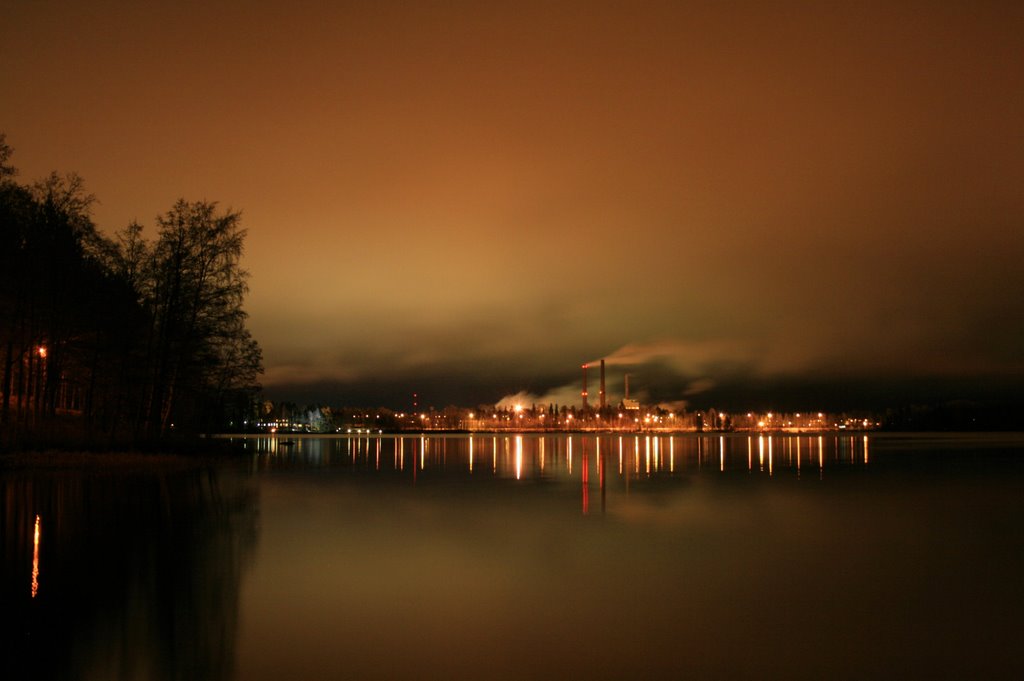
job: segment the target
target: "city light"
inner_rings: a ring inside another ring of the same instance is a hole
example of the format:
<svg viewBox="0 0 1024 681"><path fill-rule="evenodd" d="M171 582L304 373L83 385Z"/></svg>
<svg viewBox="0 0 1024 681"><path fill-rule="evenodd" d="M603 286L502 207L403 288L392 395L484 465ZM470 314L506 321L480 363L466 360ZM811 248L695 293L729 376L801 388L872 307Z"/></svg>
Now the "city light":
<svg viewBox="0 0 1024 681"><path fill-rule="evenodd" d="M646 406L618 403L616 411L591 407L563 406L550 403L534 406L517 400L506 405L484 406L471 410L450 405L439 411L433 409L416 413L392 412L383 408L376 410L337 408L322 406L301 411L278 411L267 401L263 418L243 422L247 427L269 433L323 433L354 434L375 432L488 430L518 432L549 432L564 429L585 432L608 432L631 431L657 433L716 432L813 433L828 431L866 431L881 428L884 421L874 414L856 413L831 413L802 410L798 412L724 412L714 408L670 411L655 405Z"/></svg>

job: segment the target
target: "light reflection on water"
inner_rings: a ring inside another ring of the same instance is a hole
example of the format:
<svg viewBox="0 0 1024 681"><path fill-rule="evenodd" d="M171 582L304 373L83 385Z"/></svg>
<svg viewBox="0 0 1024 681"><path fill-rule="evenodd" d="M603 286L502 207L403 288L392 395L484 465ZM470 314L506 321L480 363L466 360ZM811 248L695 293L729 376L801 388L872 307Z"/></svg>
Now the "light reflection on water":
<svg viewBox="0 0 1024 681"><path fill-rule="evenodd" d="M727 435L708 436L632 435L559 435L506 434L479 436L403 436L369 435L364 437L274 436L235 438L243 448L254 455L253 465L257 471L298 466L329 467L379 471L432 470L451 474L462 469L471 474L478 459L491 458L491 474L501 477L562 478L587 475L610 455L617 457L619 477L626 475L625 469L631 469L633 477L675 475L714 466L722 473L740 470L768 474L796 472L810 466L822 478L826 466L868 465L870 442L865 434L780 436L776 435ZM751 455L755 445L758 452L756 467Z"/></svg>
<svg viewBox="0 0 1024 681"><path fill-rule="evenodd" d="M0 469L0 532L0 673L4 679L226 679L232 677L238 626L238 599L242 574L254 550L257 506L250 480L224 469L190 463L156 463L143 461L121 469L108 469L102 461L59 467Z"/></svg>
<svg viewBox="0 0 1024 681"><path fill-rule="evenodd" d="M251 469L264 473L262 556L245 588L239 678L266 679L297 673L304 678L516 678L872 678L1006 676L1020 670L1014 643L1023 632L1016 610L1024 604L1019 572L1024 566L1021 438L991 446L976 438L939 438L918 449L911 438L856 434L675 436L649 435L501 435L446 437L299 438L283 452L265 437L247 441ZM302 633L294 649L274 648L282 620Z"/></svg>
<svg viewBox="0 0 1024 681"><path fill-rule="evenodd" d="M311 437L246 438L241 459L185 472L0 471L0 508L4 509L2 576L6 671L33 663L33 672L4 678L301 679L744 678L1020 678L1024 563L1024 436L888 436L845 433L795 436L531 435Z"/></svg>

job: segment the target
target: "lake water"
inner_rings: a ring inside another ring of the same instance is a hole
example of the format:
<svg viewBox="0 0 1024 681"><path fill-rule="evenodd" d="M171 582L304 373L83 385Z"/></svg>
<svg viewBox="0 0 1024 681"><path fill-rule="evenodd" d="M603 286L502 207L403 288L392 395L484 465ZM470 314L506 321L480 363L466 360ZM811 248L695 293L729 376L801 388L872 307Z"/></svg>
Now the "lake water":
<svg viewBox="0 0 1024 681"><path fill-rule="evenodd" d="M246 456L222 463L168 460L0 467L3 670L4 679L289 679L1024 678L1024 435L870 435L846 433L805 436L498 436L296 438L291 446L269 437L239 440Z"/></svg>

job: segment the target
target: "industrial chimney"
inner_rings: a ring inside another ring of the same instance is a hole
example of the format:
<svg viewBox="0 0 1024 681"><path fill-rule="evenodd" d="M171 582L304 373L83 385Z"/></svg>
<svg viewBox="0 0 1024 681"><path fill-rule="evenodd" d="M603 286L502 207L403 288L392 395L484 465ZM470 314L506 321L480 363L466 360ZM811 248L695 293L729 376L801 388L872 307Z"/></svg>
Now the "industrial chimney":
<svg viewBox="0 0 1024 681"><path fill-rule="evenodd" d="M588 407L587 373L587 364L582 364L582 407L585 411Z"/></svg>
<svg viewBox="0 0 1024 681"><path fill-rule="evenodd" d="M605 373L605 359L600 359L600 382L599 405L602 411L606 408Z"/></svg>

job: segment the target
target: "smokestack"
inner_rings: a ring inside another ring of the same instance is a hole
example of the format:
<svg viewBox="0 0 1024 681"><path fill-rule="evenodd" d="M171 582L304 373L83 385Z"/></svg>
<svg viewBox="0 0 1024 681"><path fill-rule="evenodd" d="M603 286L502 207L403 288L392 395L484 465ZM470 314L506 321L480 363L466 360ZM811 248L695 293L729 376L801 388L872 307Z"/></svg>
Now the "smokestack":
<svg viewBox="0 0 1024 681"><path fill-rule="evenodd" d="M600 409L604 410L606 406L605 374L605 360L601 358L600 365L600 388L599 401Z"/></svg>
<svg viewBox="0 0 1024 681"><path fill-rule="evenodd" d="M585 411L588 407L587 375L587 363L582 366L583 387L582 388L582 407Z"/></svg>
<svg viewBox="0 0 1024 681"><path fill-rule="evenodd" d="M624 374L624 399L629 399L629 374Z"/></svg>

